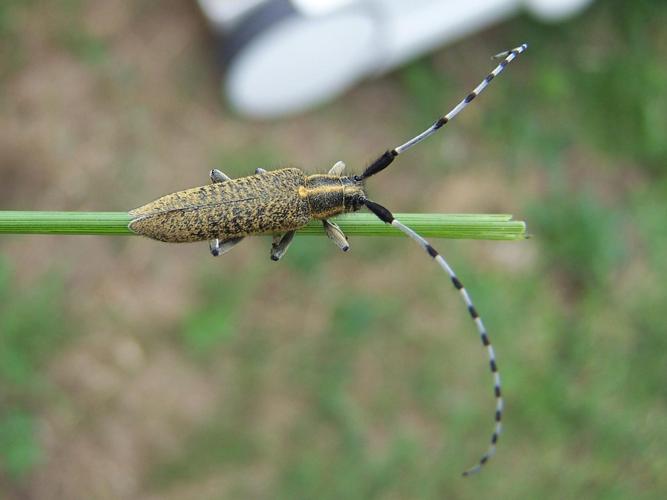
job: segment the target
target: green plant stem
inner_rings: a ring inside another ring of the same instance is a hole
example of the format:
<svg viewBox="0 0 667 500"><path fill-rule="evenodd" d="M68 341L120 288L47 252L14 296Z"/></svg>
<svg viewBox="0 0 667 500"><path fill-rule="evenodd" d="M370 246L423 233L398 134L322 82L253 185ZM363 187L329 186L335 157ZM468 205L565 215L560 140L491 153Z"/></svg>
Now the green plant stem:
<svg viewBox="0 0 667 500"><path fill-rule="evenodd" d="M126 212L55 212L21 211L0 211L0 234L53 234L86 235L134 235L127 225L133 218ZM431 237L469 239L510 240L524 239L526 227L524 221L513 221L511 215L498 214L412 214L396 213L395 217L424 236ZM368 236L397 236L403 233L382 222L370 213L354 213L332 218L347 235ZM307 235L324 235L320 221L312 221L297 232Z"/></svg>

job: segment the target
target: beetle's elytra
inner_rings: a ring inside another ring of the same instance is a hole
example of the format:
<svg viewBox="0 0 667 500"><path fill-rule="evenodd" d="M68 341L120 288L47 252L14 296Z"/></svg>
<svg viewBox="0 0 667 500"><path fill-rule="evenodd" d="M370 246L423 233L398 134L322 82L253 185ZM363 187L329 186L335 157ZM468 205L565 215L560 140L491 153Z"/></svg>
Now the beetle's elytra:
<svg viewBox="0 0 667 500"><path fill-rule="evenodd" d="M494 56L503 59L483 81L448 113L441 117L423 132L401 145L382 154L359 175L343 176L345 165L341 162L336 163L326 175L308 175L295 167L268 172L258 167L254 175L232 180L219 170L211 170L210 175L212 184L172 193L131 211L130 229L138 234L166 242L187 242L209 240L211 253L216 256L226 253L248 235L270 233L274 235L271 253L272 260L279 260L287 251L296 230L308 223L312 219L320 219L329 238L344 251L349 249L347 239L338 226L330 222L327 218L346 212L356 211L365 207L386 223L393 225L419 244L448 275L451 282L461 295L487 352L494 383L495 408L494 415L494 429L489 447L476 465L463 474L467 475L477 472L494 455L500 434L503 408L500 379L495 354L485 327L466 289L442 255L427 241L395 218L389 210L367 198L363 182L390 165L396 157L433 134L451 120L488 86L491 81L503 71L505 67L528 48L524 45Z"/></svg>

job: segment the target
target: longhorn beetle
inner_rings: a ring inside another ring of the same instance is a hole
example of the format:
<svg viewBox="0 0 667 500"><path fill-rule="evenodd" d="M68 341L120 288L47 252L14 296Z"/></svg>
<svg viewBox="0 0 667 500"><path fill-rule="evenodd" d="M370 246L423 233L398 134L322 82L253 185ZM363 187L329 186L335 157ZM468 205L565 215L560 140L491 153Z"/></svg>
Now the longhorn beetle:
<svg viewBox="0 0 667 500"><path fill-rule="evenodd" d="M214 257L226 253L246 236L267 233L274 234L270 255L276 262L285 254L297 230L313 219L321 220L327 235L342 251L350 249L346 237L337 225L327 219L339 214L357 211L364 206L384 222L397 228L419 244L448 275L455 288L459 291L487 351L493 379L496 404L494 416L495 425L489 447L476 465L464 472L464 476L476 473L494 455L501 428L503 405L500 380L494 351L483 323L468 293L448 263L429 242L395 218L387 208L367 198L365 188L365 180L380 172L392 163L395 158L433 134L451 120L488 86L492 79L499 75L510 62L528 48L525 44L508 51L502 52L493 57L503 59L483 81L448 113L441 117L426 130L403 144L383 153L365 169L361 175L343 176L345 164L339 161L325 174L308 175L298 168L286 168L269 172L257 167L255 175L233 179L216 169L210 172L211 184L170 194L129 212L132 217L129 228L138 234L166 242L185 242L209 240L210 251Z"/></svg>

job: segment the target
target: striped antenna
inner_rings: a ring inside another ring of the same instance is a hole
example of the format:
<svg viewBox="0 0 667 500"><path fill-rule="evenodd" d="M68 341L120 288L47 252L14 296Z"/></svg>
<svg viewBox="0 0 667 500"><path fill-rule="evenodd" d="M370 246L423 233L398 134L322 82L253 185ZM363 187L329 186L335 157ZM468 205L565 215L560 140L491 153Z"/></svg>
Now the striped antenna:
<svg viewBox="0 0 667 500"><path fill-rule="evenodd" d="M490 368L494 381L494 394L496 401L494 417L495 425L488 449L482 456L477 464L464 472L465 477L479 472L484 464L495 454L498 439L502 430L502 424L503 400L501 394L501 383L494 351L487 332L481 319L467 291L445 259L435 249L430 243L414 231L397 220L389 210L382 206L369 200L364 200L366 207L384 222L397 228L419 244L439 265L449 276L454 287L459 291L476 326L482 343L487 350Z"/></svg>
<svg viewBox="0 0 667 500"><path fill-rule="evenodd" d="M378 173L391 164L396 157L432 135L457 115L476 97L483 92L492 80L501 73L508 64L512 62L515 58L526 50L528 46L525 43L520 46L508 51L502 52L492 57L495 58L505 57L484 79L477 87L464 98L448 113L441 117L426 130L399 146L384 153L368 166L361 176L358 176L358 180L362 180Z"/></svg>

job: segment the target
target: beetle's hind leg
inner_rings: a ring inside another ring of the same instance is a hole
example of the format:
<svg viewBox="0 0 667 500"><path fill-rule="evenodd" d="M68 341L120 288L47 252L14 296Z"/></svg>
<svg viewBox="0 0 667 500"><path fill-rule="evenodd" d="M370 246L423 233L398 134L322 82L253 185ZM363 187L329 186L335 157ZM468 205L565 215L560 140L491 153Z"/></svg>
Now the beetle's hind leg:
<svg viewBox="0 0 667 500"><path fill-rule="evenodd" d="M273 261L277 261L281 259L285 254L295 235L295 231L289 231L283 234L274 234L273 239L270 256Z"/></svg>
<svg viewBox="0 0 667 500"><path fill-rule="evenodd" d="M225 182L229 180L231 180L231 178L229 177L221 171L217 169L214 169L209 172L209 177L212 183L220 183Z"/></svg>
<svg viewBox="0 0 667 500"><path fill-rule="evenodd" d="M216 238L209 240L209 248L212 255L216 257L225 254L239 242L244 238L240 237L221 241L220 239ZM231 178L218 169L212 169L209 173L209 177L212 183L222 183L231 180Z"/></svg>
<svg viewBox="0 0 667 500"><path fill-rule="evenodd" d="M239 237L226 240L221 240L217 238L209 240L209 246L211 254L215 257L225 254L229 251L244 238L242 237Z"/></svg>
<svg viewBox="0 0 667 500"><path fill-rule="evenodd" d="M350 247L347 238L338 225L329 221L325 219L321 222L323 222L324 229L329 239L333 241L342 251L347 252Z"/></svg>

